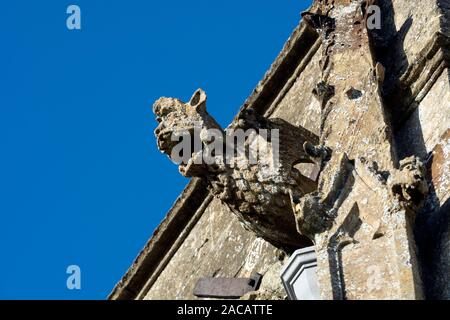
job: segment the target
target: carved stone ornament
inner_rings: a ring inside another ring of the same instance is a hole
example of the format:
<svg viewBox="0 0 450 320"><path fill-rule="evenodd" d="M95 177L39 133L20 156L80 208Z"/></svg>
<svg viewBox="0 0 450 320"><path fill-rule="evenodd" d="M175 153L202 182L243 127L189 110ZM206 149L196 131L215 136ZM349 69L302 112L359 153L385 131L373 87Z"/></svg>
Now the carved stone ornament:
<svg viewBox="0 0 450 320"><path fill-rule="evenodd" d="M243 222L244 226L269 241L280 246L297 247L307 242L297 231L292 208L292 199L298 199L316 189L316 182L300 173L294 166L302 162L319 163L327 154L326 150L316 147L319 138L304 128L294 126L281 119L265 119L259 116L251 109L246 109L230 128L224 132L217 123L206 111L206 94L198 89L188 103L172 98L161 98L154 103L153 110L159 123L155 131L159 149L178 164L180 173L187 177L200 177L207 180L211 192L225 203L238 218ZM175 158L180 146L184 146L183 152L189 149L189 156L177 161ZM245 137L241 142L233 143L234 139L226 139L239 133ZM217 141L224 148L218 153ZM210 132L215 133L213 139ZM179 140L176 136L184 138Z"/></svg>
<svg viewBox="0 0 450 320"><path fill-rule="evenodd" d="M401 297L413 299L421 296L419 271L417 267L415 248L411 243L413 226L416 210L425 198L428 191L423 163L413 157L403 160L399 169L392 172L379 171L377 163L361 158L353 162L348 159L345 153L335 153L321 174L329 179L321 179L321 184L318 191L303 197L295 207L298 228L301 233L306 234L315 239L316 249L318 256L318 276L322 291L322 297L326 299L397 299Z"/></svg>

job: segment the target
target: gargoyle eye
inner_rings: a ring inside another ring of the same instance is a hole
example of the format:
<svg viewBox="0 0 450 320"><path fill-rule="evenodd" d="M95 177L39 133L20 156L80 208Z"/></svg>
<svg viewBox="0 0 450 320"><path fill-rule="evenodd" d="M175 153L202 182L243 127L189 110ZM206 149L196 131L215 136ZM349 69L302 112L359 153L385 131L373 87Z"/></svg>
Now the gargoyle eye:
<svg viewBox="0 0 450 320"><path fill-rule="evenodd" d="M167 106L164 106L160 108L159 113L158 112L159 117L164 117L171 113L172 112L172 108Z"/></svg>

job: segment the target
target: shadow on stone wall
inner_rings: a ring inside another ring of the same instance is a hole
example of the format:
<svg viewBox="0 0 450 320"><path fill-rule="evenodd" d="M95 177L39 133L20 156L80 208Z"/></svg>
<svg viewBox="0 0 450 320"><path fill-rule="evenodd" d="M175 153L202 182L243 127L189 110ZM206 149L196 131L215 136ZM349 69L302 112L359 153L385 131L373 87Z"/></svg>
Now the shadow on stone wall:
<svg viewBox="0 0 450 320"><path fill-rule="evenodd" d="M445 300L450 299L450 274L449 276L450 264L450 199L448 199L441 205L442 199L438 198L432 178L432 173L431 166L433 162L433 154L428 154L427 165L428 170L427 179L429 183L430 190L430 194L424 207L419 214L416 220L416 224L415 235L418 248L422 271L422 279L424 283L425 295L427 299L440 300ZM447 61L447 68L446 70L447 78L450 88L450 70L449 66L450 56L450 49L444 47L444 56ZM441 21L441 30L448 30L450 21L443 17ZM414 112L414 124L421 128L419 123L418 114ZM426 147L425 150L418 150L422 154L426 154ZM423 135L418 138L423 140ZM443 111L449 112L444 109Z"/></svg>
<svg viewBox="0 0 450 320"><path fill-rule="evenodd" d="M408 18L398 30L395 24L395 11L391 0L379 1L382 11L382 30L371 31L371 39L376 61L382 63L386 70L386 78L382 90L386 113L392 124L395 148L398 161L413 155L420 157L423 162L428 164L432 163L431 155L428 154L418 113L412 113L409 119L405 119L406 111L410 105L414 101L411 87L403 85L400 80L401 76L408 70L409 64L405 49L405 39L413 23L412 17ZM429 170L427 178L429 182L430 194L423 208L417 216L415 227L415 236L425 296L428 299L442 298L446 287L446 280L442 279L440 270L447 256L443 254L446 248L442 248L443 237L447 236L447 228L449 220L449 201L440 207L431 178L431 171ZM414 136L414 143L412 144L404 138L405 131Z"/></svg>

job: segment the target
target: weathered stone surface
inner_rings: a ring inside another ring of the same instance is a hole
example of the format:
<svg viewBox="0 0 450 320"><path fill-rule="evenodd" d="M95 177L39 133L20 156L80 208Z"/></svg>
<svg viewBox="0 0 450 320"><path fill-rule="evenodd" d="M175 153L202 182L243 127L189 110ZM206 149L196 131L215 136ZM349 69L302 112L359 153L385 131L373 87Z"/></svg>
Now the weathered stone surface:
<svg viewBox="0 0 450 320"><path fill-rule="evenodd" d="M430 297L440 299L450 299L450 130L448 128L435 148L431 168L431 178L436 194L437 202L434 216L435 220L434 224L439 228L433 228L429 231L436 233L438 230L435 244L438 244L433 248L434 254L430 260L434 267L430 271L431 281L432 287L430 291Z"/></svg>
<svg viewBox="0 0 450 320"><path fill-rule="evenodd" d="M419 216L420 222L417 227L416 234L419 241L419 249L421 252L423 275L427 297L431 299L450 299L450 200L450 190L449 186L450 176L450 157L449 153L450 143L450 129L447 129L440 139L430 156L429 161L429 170L428 174L430 187L432 192Z"/></svg>
<svg viewBox="0 0 450 320"><path fill-rule="evenodd" d="M238 278L234 277L230 278L222 277L205 277L198 280L194 288L194 296L202 298L232 299L239 298L250 292L253 292L257 290L260 284L262 276L255 272L250 278Z"/></svg>
<svg viewBox="0 0 450 320"><path fill-rule="evenodd" d="M253 109L246 109L226 133L219 128L214 120L206 111L206 95L202 90L198 90L187 104L172 98L161 98L155 102L153 109L159 123L155 132L160 150L173 159L173 151L177 148L178 140L173 138L174 134L189 140L188 147L194 144L194 148L189 153L193 155L179 164L179 171L186 177L202 177L208 182L211 192L228 206L245 225L248 229L276 245L294 247L308 243L296 230L292 212L291 199L300 197L314 190L317 186L314 181L303 175L293 167L298 163L311 163L320 162L323 157L315 146L318 142L317 136L302 127L297 127L281 119L266 119L256 114ZM241 142L235 143L235 138L228 139L239 134L243 137ZM212 130L216 130L216 135L210 136ZM221 150L217 150L217 139L220 139L218 144Z"/></svg>
<svg viewBox="0 0 450 320"><path fill-rule="evenodd" d="M318 71L320 68L319 64L320 60L320 54L315 54L312 59L307 65L301 74L296 78L294 83L276 106L276 107L270 117L275 118L280 118L286 120L294 125L303 127L319 136L321 107L317 99L314 98L313 91L317 83L319 83L321 75Z"/></svg>
<svg viewBox="0 0 450 320"><path fill-rule="evenodd" d="M399 54L398 59L402 64L398 66L401 69L412 65L420 56L422 51L435 37L436 33L440 32L442 27L441 18L442 12L438 2L447 2L449 1L427 0L416 0L414 1L386 1L392 9L389 10L393 24L394 23L402 42L398 49L403 51L403 55Z"/></svg>
<svg viewBox="0 0 450 320"><path fill-rule="evenodd" d="M439 141L441 136L450 126L450 77L447 68L439 77L428 94L425 97L418 107L411 116L401 128L398 133L396 139L398 142L402 156L408 156L414 154L418 155L425 161L428 155L434 148Z"/></svg>
<svg viewBox="0 0 450 320"><path fill-rule="evenodd" d="M328 179L323 179L318 193L303 198L296 211L300 231L315 237L318 265L318 276L323 299L414 299L422 297L420 278L415 250L411 244L415 209L423 200L428 192L425 180L425 171L423 165L414 158L402 162L401 168L390 173L378 171L378 164L368 162L363 158L357 159L354 166L344 154L335 154L322 173Z"/></svg>
<svg viewBox="0 0 450 320"><path fill-rule="evenodd" d="M196 299L192 292L199 277L250 277L254 271L263 275L263 283L266 274L271 265L277 262L285 254L267 242L244 229L238 220L220 200L215 199L209 205L196 225L147 293L144 299ZM280 279L276 279L277 283L282 286ZM272 285L276 286L275 281Z"/></svg>
<svg viewBox="0 0 450 320"><path fill-rule="evenodd" d="M243 300L286 300L287 296L286 292L280 280L280 274L283 267L287 260L286 257L276 262L271 265L266 273L262 279L261 285L258 290L248 293L241 298Z"/></svg>
<svg viewBox="0 0 450 320"><path fill-rule="evenodd" d="M423 297L423 292L413 232L415 217L428 193L423 164L415 156L399 162L393 138L391 116L395 114L384 102L397 85L395 70L381 54L382 49L390 52L389 46L398 40L389 16L384 16L384 33L366 28L367 11L370 5L380 5L384 13L394 14L387 1L316 1L311 11L303 14L310 27L317 30L322 38L321 81L316 85L315 94L322 107L320 142L332 150L332 156L320 174L318 190L301 198L295 208L299 232L314 238L318 257L318 277L323 299L419 299Z"/></svg>
<svg viewBox="0 0 450 320"><path fill-rule="evenodd" d="M379 92L380 80L377 75L377 62L372 55L369 34L364 25L364 17L361 9L362 1L339 1L333 2L325 0L321 13L330 10L329 17L333 21L332 25L321 25L318 30L322 36L322 56L321 60L322 78L316 89L316 96L322 105L320 138L322 143L334 151L347 153L350 158L363 157L377 161L382 168L392 167L391 159L385 156L393 152L390 142L391 138L381 97ZM322 94L321 84L325 84L327 90L331 90L331 94ZM349 90L358 91L358 95L349 97Z"/></svg>
<svg viewBox="0 0 450 320"><path fill-rule="evenodd" d="M431 177L434 189L436 196L439 200L439 204L442 205L449 200L450 196L450 123L449 127L441 137L440 141L435 147L432 154Z"/></svg>

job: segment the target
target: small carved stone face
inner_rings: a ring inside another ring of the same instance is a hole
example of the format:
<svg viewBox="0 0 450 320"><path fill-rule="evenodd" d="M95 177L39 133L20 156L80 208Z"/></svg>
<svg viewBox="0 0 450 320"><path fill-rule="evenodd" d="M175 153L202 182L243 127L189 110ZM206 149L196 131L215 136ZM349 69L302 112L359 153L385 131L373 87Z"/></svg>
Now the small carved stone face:
<svg viewBox="0 0 450 320"><path fill-rule="evenodd" d="M425 177L425 169L423 164L415 157L408 157L400 162L400 166L399 173L394 176L391 182L393 193L398 196L402 201L408 201L417 206L423 201L428 192L428 186Z"/></svg>

